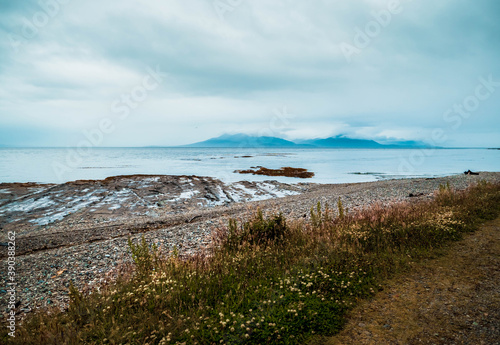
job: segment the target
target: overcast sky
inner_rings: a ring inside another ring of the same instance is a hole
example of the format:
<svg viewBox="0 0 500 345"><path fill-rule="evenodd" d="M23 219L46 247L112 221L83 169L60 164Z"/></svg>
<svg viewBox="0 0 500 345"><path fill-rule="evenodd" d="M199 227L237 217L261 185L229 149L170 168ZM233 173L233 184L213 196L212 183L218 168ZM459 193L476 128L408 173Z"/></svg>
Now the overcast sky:
<svg viewBox="0 0 500 345"><path fill-rule="evenodd" d="M14 146L75 146L83 140L92 140L99 146L179 145L203 140L226 133L266 134L289 139L324 137L343 134L356 138L421 140L443 146L467 146L500 147L500 0L403 0L399 1L363 0L356 1L338 0L177 0L109 1L53 0L29 1L0 0L0 144Z"/></svg>

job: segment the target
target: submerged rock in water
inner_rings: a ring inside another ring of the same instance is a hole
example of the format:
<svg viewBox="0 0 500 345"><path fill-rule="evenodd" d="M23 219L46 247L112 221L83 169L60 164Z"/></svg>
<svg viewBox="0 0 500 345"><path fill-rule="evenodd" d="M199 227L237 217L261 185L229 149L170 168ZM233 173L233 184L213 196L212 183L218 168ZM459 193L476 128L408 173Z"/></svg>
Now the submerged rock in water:
<svg viewBox="0 0 500 345"><path fill-rule="evenodd" d="M236 170L235 173L246 174L260 175L271 176L281 176L299 178L311 178L315 176L314 172L310 172L306 169L301 168L283 167L280 169L269 169L264 167L260 167L252 168L258 170L251 170L253 169L245 170Z"/></svg>

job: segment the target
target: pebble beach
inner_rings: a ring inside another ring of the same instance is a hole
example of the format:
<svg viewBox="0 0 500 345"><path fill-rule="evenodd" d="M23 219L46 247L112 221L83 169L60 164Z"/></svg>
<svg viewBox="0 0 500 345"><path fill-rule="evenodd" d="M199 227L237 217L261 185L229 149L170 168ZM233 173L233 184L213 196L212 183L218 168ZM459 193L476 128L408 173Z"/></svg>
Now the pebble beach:
<svg viewBox="0 0 500 345"><path fill-rule="evenodd" d="M7 232L16 231L16 273L18 312L26 314L47 307L66 308L68 301L68 287L71 282L81 290L90 291L116 278L131 261L127 239L137 240L144 236L148 242L157 244L165 254L176 248L182 256L190 255L210 245L213 230L225 226L230 218L245 220L258 208L268 212L281 212L289 219L308 219L310 208L320 202L334 209L339 197L346 208L351 211L378 203L413 202L431 198L440 185L448 184L453 188L460 190L480 181L500 182L500 172L481 172L476 176L460 174L436 178L400 179L348 184L320 184L306 183L288 184L272 181L225 184L215 179L195 176L125 176L96 181L77 181L60 185L24 184L0 184L0 226L2 227L0 253L2 260L1 287L6 286ZM0 292L2 312L5 312L7 293L3 288Z"/></svg>

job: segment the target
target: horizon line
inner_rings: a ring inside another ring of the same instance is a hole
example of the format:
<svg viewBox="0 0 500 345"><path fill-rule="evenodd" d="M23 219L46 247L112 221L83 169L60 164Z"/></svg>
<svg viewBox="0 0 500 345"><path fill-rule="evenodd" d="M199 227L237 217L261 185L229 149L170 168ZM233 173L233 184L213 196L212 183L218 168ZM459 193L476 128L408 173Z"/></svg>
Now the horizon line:
<svg viewBox="0 0 500 345"><path fill-rule="evenodd" d="M93 149L115 149L119 148L123 149L128 148L170 148L195 149L208 148L213 149L236 148L240 149L265 148L273 148L292 149L296 148L305 149L376 149L405 149L409 150L426 149L477 149L500 150L498 147L490 147L480 146L476 147L444 146L414 147L405 147L403 146L399 147L395 146L387 147L360 148L352 147L325 147L305 146L297 145L297 147L283 146L261 146L257 147L245 146L220 146L222 147L204 146L192 147L190 143L185 145L155 145L133 146L93 146L88 148ZM0 149L80 149L76 146L19 146L1 145L0 143Z"/></svg>

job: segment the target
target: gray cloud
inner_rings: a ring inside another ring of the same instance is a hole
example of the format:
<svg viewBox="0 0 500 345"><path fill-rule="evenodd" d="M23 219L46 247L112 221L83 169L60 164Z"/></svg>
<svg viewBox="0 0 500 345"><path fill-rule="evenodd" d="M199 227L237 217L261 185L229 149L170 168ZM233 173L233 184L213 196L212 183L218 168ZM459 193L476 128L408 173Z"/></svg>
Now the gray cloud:
<svg viewBox="0 0 500 345"><path fill-rule="evenodd" d="M176 145L201 140L227 131L258 132L268 128L275 108L288 107L295 116L288 126L275 134L288 138L346 133L358 137L389 138L429 140L433 128L443 128L450 135L445 144L463 146L464 139L472 146L500 146L499 139L492 132L499 128L500 89L485 101L455 130L442 118L446 110L473 94L481 76L500 81L500 25L497 19L500 5L496 0L480 0L472 4L466 0L418 1L401 0L401 12L392 15L389 24L348 62L340 48L342 43L354 44L355 34L375 19L373 14L387 10L388 0L302 2L298 0L264 1L244 1L221 21L210 1L160 3L156 1L104 3L93 0L86 2L49 0L33 1L0 1L0 125L4 132L30 133L29 145L75 145L82 130L95 128L103 118L112 118L117 130L106 136L103 145ZM157 66L166 74L159 86L148 92L146 99L130 111L131 115L123 122L112 109L113 103L142 83L150 68ZM12 135L1 135L0 144L21 145Z"/></svg>

